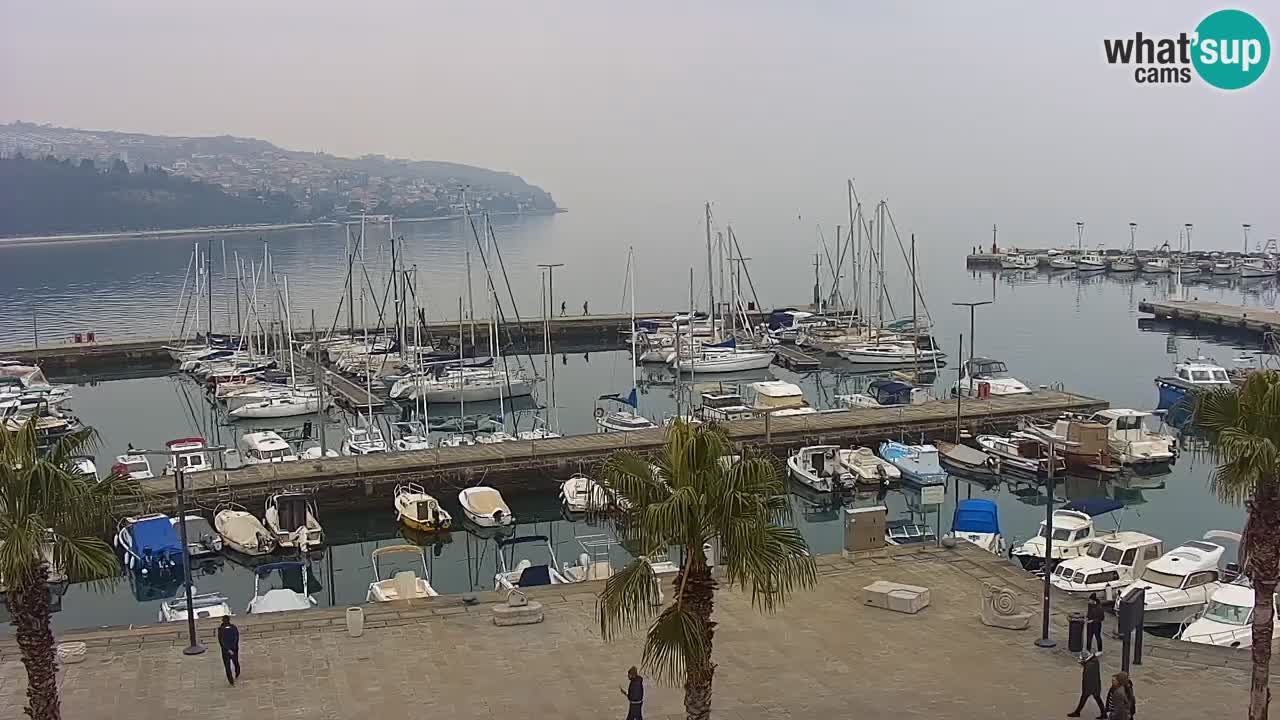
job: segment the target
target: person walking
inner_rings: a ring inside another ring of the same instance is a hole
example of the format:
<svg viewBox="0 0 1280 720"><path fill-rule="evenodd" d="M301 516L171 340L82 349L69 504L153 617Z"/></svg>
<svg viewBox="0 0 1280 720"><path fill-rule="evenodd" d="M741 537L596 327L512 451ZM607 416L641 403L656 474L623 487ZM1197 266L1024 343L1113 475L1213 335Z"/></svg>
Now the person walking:
<svg viewBox="0 0 1280 720"><path fill-rule="evenodd" d="M589 310L588 301L584 300L583 307L583 315L585 316L589 314Z"/></svg>
<svg viewBox="0 0 1280 720"><path fill-rule="evenodd" d="M239 650L239 634L238 627L232 623L230 616L223 616L222 622L217 631L217 638L221 651L221 655L228 683L233 686L240 675Z"/></svg>
<svg viewBox="0 0 1280 720"><path fill-rule="evenodd" d="M1079 717L1089 698L1092 697L1098 706L1100 719L1106 718L1106 706L1101 696L1101 686L1100 663L1096 654L1087 651L1079 660L1082 670L1082 681L1081 692L1077 706L1068 716L1074 718Z"/></svg>
<svg viewBox="0 0 1280 720"><path fill-rule="evenodd" d="M562 301L561 306L561 313L560 313L562 317L566 315L567 309L567 303L564 301Z"/></svg>
<svg viewBox="0 0 1280 720"><path fill-rule="evenodd" d="M1108 720L1132 720L1136 712L1136 698L1134 694L1133 685L1127 673L1122 671L1113 675L1111 686L1106 697L1104 717Z"/></svg>
<svg viewBox="0 0 1280 720"><path fill-rule="evenodd" d="M636 666L631 666L627 672L629 683L628 688L624 690L620 688L620 692L628 699L628 709L625 720L642 720L642 708L644 691L642 678L639 674Z"/></svg>
<svg viewBox="0 0 1280 720"><path fill-rule="evenodd" d="M1105 616L1104 609L1096 593L1090 593L1086 615L1086 651L1092 651L1092 646L1095 638L1097 642L1097 652L1101 653L1103 648L1102 643L1102 627Z"/></svg>

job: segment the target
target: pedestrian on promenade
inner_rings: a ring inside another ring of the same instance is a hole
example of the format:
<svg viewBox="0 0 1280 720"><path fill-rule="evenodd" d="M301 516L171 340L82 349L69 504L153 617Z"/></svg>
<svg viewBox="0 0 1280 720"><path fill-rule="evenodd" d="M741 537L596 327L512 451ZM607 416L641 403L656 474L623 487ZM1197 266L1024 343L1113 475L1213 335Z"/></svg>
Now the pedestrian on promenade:
<svg viewBox="0 0 1280 720"><path fill-rule="evenodd" d="M1112 676L1112 683L1107 695L1105 706L1106 710L1105 717L1109 720L1132 720L1136 712L1136 699L1132 683L1127 672L1119 672Z"/></svg>
<svg viewBox="0 0 1280 720"><path fill-rule="evenodd" d="M584 316L589 314L588 305L588 301L584 300L583 307L583 314Z"/></svg>
<svg viewBox="0 0 1280 720"><path fill-rule="evenodd" d="M628 709L625 720L642 720L642 707L644 691L642 678L639 674L636 667L632 665L627 672L629 683L628 688L624 690L620 688L620 692L628 699Z"/></svg>
<svg viewBox="0 0 1280 720"><path fill-rule="evenodd" d="M1082 668L1082 680L1081 693L1076 707L1067 717L1079 717L1089 698L1093 698L1099 709L1099 720L1106 718L1106 707L1101 696L1101 686L1100 663L1096 654L1087 651L1079 661Z"/></svg>
<svg viewBox="0 0 1280 720"><path fill-rule="evenodd" d="M1102 653L1102 627L1105 616L1104 609L1096 593L1090 593L1086 616L1086 651L1092 651L1093 640L1097 639L1098 653Z"/></svg>
<svg viewBox="0 0 1280 720"><path fill-rule="evenodd" d="M561 315L562 317L566 315L567 307L567 303L564 301L562 301L561 306Z"/></svg>
<svg viewBox="0 0 1280 720"><path fill-rule="evenodd" d="M230 616L223 616L221 624L218 629L217 636L226 675L229 684L233 686L240 674L239 651L239 634L238 627L232 623Z"/></svg>

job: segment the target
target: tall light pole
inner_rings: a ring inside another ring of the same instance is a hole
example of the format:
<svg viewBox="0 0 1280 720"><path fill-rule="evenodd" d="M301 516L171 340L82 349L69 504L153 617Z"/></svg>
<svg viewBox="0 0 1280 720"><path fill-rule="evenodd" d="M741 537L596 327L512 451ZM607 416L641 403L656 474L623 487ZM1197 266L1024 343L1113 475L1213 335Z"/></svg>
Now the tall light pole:
<svg viewBox="0 0 1280 720"><path fill-rule="evenodd" d="M1035 642L1036 646L1043 648L1053 648L1057 643L1049 637L1051 604L1051 573L1050 562L1052 554L1054 499L1055 487L1055 479L1054 475L1056 458L1055 450L1058 446L1074 447L1080 444L1069 440L1065 437L1043 429L1032 427L1028 431L1048 447L1048 470L1045 484L1046 488L1045 546L1043 563L1042 634Z"/></svg>
<svg viewBox="0 0 1280 720"><path fill-rule="evenodd" d="M185 471L178 463L174 463L175 475L176 506L182 551L186 611L188 628L189 646L182 651L184 655L192 656L204 653L206 648L198 642L196 635L189 550L187 529L185 521ZM210 446L206 444L198 449L189 449L177 450L170 448L163 450L133 450L134 454L171 457L192 454L199 452L206 454L226 450L225 446Z"/></svg>
<svg viewBox="0 0 1280 720"><path fill-rule="evenodd" d="M1248 255L1249 251L1248 240L1248 233L1251 225L1247 223L1242 224L1244 240L1244 255Z"/></svg>
<svg viewBox="0 0 1280 720"><path fill-rule="evenodd" d="M555 365L553 356L553 349L551 335L551 320L548 319L545 331L546 335L545 351L550 357L546 358L549 369L547 381L549 385L548 400L554 414L558 419L558 413L556 409L555 384L554 378L555 372ZM546 270L548 277L548 317L554 317L554 268L563 267L565 263L544 263L537 266Z"/></svg>
<svg viewBox="0 0 1280 720"><path fill-rule="evenodd" d="M975 345L974 341L975 335L975 307L993 304L995 300L985 300L983 301L959 302L952 302L952 306L957 306L968 307L970 316L970 327L969 340L970 352L967 360L972 361L975 355ZM973 380L972 375L968 374L969 368L966 362L966 374L969 378L969 395L973 396ZM964 347L959 348L962 357L963 355Z"/></svg>

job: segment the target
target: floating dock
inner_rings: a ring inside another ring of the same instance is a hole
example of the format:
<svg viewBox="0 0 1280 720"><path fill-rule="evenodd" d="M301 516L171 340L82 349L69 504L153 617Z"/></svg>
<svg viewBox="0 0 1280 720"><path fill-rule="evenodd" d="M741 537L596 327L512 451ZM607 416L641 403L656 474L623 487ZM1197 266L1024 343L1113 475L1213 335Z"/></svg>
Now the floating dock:
<svg viewBox="0 0 1280 720"><path fill-rule="evenodd" d="M821 365L821 358L807 354L793 347L779 346L775 350L775 362L786 369L794 371L810 371L819 369Z"/></svg>
<svg viewBox="0 0 1280 720"><path fill-rule="evenodd" d="M449 499L458 489L483 482L504 491L540 491L555 487L555 480L577 471L590 471L611 454L623 449L648 454L664 445L664 428L623 433L589 434L559 438L261 465L191 474L187 481L194 504L209 506L228 500L254 505L273 492L292 486L313 491L320 502L339 502L362 496L389 495L397 483L414 482ZM874 445L885 439L953 438L957 429L957 403L953 400L939 400L911 406L872 408L737 421L723 425L731 440L781 455L798 446L829 443ZM961 401L959 424L972 432L1009 430L1026 418L1053 419L1066 412L1090 413L1109 406L1105 401L1056 390L1038 390L1030 394ZM168 508L173 504L174 484L169 477L142 482L143 502L119 508L120 512Z"/></svg>
<svg viewBox="0 0 1280 720"><path fill-rule="evenodd" d="M1172 300L1153 302L1143 300L1138 305L1139 312L1153 315L1156 319L1198 326L1212 326L1262 335L1280 330L1280 312L1265 308L1196 301Z"/></svg>

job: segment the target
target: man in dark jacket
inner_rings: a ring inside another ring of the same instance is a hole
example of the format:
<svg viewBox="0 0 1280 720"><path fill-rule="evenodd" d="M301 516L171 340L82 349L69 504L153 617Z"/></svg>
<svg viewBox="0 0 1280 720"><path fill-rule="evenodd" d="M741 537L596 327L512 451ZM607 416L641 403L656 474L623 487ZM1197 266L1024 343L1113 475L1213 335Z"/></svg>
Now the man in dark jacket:
<svg viewBox="0 0 1280 720"><path fill-rule="evenodd" d="M1097 655L1092 653L1086 653L1079 661L1082 668L1082 685L1080 698L1076 708L1067 717L1078 717L1091 696L1099 707L1099 718L1106 718L1106 707L1101 696L1101 686L1100 665Z"/></svg>
<svg viewBox="0 0 1280 720"><path fill-rule="evenodd" d="M1102 627L1105 616L1104 609L1096 593L1091 593L1086 615L1086 651L1092 651L1093 640L1097 641L1097 650L1100 654L1102 650Z"/></svg>
<svg viewBox="0 0 1280 720"><path fill-rule="evenodd" d="M628 711L625 720L642 720L643 682L635 666L631 666L628 671L629 685L627 690L620 690L628 701Z"/></svg>
<svg viewBox="0 0 1280 720"><path fill-rule="evenodd" d="M217 635L227 679L230 685L234 686L236 680L240 674L240 666L238 654L239 648L239 634L238 627L232 624L230 616L224 616L218 630Z"/></svg>

